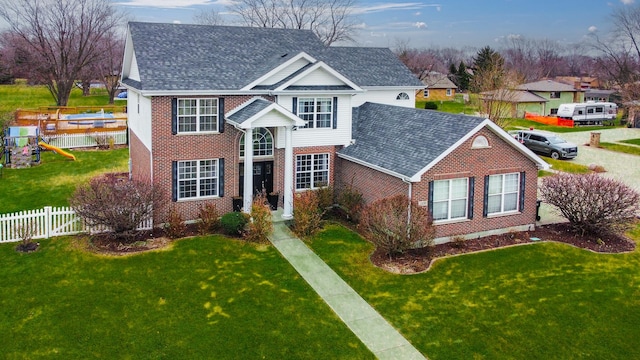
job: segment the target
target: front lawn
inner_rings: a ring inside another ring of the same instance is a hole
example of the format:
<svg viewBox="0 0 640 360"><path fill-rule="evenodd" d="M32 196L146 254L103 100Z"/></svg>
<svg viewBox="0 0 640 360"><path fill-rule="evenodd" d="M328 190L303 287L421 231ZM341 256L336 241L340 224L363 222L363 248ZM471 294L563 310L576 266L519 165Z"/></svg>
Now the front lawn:
<svg viewBox="0 0 640 360"><path fill-rule="evenodd" d="M315 252L335 270L419 350L431 359L566 359L570 358L623 359L640 358L640 349L637 345L640 331L640 252L614 255L598 254L559 243L538 243L438 260L429 272L416 275L394 275L374 267L368 258L374 247L356 234L340 226L331 225L313 239L311 245ZM632 234L636 242L640 242L640 225Z"/></svg>
<svg viewBox="0 0 640 360"><path fill-rule="evenodd" d="M532 129L537 130L548 131L558 133L580 132L587 131L600 131L604 129L609 129L613 127L593 126L565 127L560 126L556 126L544 124L529 120L518 118L514 118L508 120L508 127L504 130L516 130L534 128Z"/></svg>
<svg viewBox="0 0 640 360"><path fill-rule="evenodd" d="M93 177L106 172L123 172L128 170L128 148L103 151L71 151L76 157L76 162L49 151L42 152L40 165L24 169L13 169L5 168L0 179L0 213L9 213L24 210L37 209L46 206L68 206L68 199L78 185L84 183Z"/></svg>
<svg viewBox="0 0 640 360"><path fill-rule="evenodd" d="M555 160L549 157L541 156L544 161L551 165L551 169L555 170L570 173L583 174L591 172L587 166L583 165L573 162L570 160Z"/></svg>
<svg viewBox="0 0 640 360"><path fill-rule="evenodd" d="M626 143L633 144L631 145L636 145L640 146L640 139L629 139L627 140L622 140L621 142Z"/></svg>
<svg viewBox="0 0 640 360"><path fill-rule="evenodd" d="M370 359L374 357L272 246L254 245L217 236L186 239L176 242L171 249L118 258L101 256L85 252L74 238L67 237L41 241L41 248L35 253L25 254L14 252L15 244L1 244L0 291L0 348L3 359L36 359L40 358L73 359L101 358L106 359Z"/></svg>

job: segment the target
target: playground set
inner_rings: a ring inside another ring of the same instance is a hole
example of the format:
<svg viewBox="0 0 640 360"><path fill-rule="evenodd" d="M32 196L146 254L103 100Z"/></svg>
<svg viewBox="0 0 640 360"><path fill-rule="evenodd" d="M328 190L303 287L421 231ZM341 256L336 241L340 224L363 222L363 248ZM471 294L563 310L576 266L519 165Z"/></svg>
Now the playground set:
<svg viewBox="0 0 640 360"><path fill-rule="evenodd" d="M83 133L121 131L127 129L127 120L126 107L122 106L104 106L100 107L41 107L33 110L25 109L20 109L16 111L15 122L18 126L35 126L39 128L41 135L46 136Z"/></svg>
<svg viewBox="0 0 640 360"><path fill-rule="evenodd" d="M75 160L75 156L57 147L50 145L43 141L40 135L40 129L36 126L14 126L9 128L5 131L4 144L4 167L11 168L27 168L40 163L40 156L41 148L53 151L62 156Z"/></svg>

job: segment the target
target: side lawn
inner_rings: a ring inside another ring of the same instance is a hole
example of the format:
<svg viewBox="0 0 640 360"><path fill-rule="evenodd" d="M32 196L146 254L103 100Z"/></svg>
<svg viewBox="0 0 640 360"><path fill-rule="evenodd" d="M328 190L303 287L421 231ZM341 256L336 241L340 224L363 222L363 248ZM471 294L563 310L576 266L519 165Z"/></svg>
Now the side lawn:
<svg viewBox="0 0 640 360"><path fill-rule="evenodd" d="M49 151L42 152L40 165L24 169L13 169L5 168L0 179L0 214L32 209L42 208L44 206L67 206L69 198L79 184L84 183L93 177L106 172L123 172L128 170L128 148L100 151L71 151L76 157L76 162Z"/></svg>
<svg viewBox="0 0 640 360"><path fill-rule="evenodd" d="M640 331L640 252L614 255L599 254L557 243L546 242L448 258L437 261L430 271L415 275L397 275L388 273L373 266L368 258L373 249L372 245L342 226L330 225L313 239L310 245L317 254L335 270L419 350L431 359L565 359L572 358L623 359L640 358L640 349L637 345ZM632 234L636 242L640 242L640 225Z"/></svg>
<svg viewBox="0 0 640 360"><path fill-rule="evenodd" d="M76 359L98 358L109 359L371 359L375 358L273 247L251 244L218 236L186 238L165 250L114 258L87 253L75 238L65 237L42 241L40 248L36 253L25 254L14 251L15 244L0 244L2 263L0 269L0 328L3 332L0 342L2 357L12 359L34 359L43 358Z"/></svg>

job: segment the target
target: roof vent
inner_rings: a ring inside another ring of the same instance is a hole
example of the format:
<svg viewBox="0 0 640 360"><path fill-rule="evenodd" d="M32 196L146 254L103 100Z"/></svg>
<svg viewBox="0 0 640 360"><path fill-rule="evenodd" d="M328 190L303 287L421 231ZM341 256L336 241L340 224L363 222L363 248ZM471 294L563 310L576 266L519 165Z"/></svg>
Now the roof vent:
<svg viewBox="0 0 640 360"><path fill-rule="evenodd" d="M281 58L283 58L289 55L287 54L289 53L284 53L286 54L281 55Z"/></svg>

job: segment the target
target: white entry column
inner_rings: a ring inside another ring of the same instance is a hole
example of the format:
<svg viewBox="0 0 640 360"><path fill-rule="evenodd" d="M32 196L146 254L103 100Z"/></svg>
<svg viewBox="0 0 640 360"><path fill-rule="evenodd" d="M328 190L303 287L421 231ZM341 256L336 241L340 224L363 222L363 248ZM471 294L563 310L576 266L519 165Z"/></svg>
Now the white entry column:
<svg viewBox="0 0 640 360"><path fill-rule="evenodd" d="M244 175L243 208L243 212L249 214L251 213L251 209L253 200L253 134L253 128L245 129L244 150Z"/></svg>
<svg viewBox="0 0 640 360"><path fill-rule="evenodd" d="M285 127L285 150L284 173L284 205L282 218L287 219L293 218L293 191L294 193L293 184L293 170L294 164L293 153L292 138L293 126L290 125Z"/></svg>

